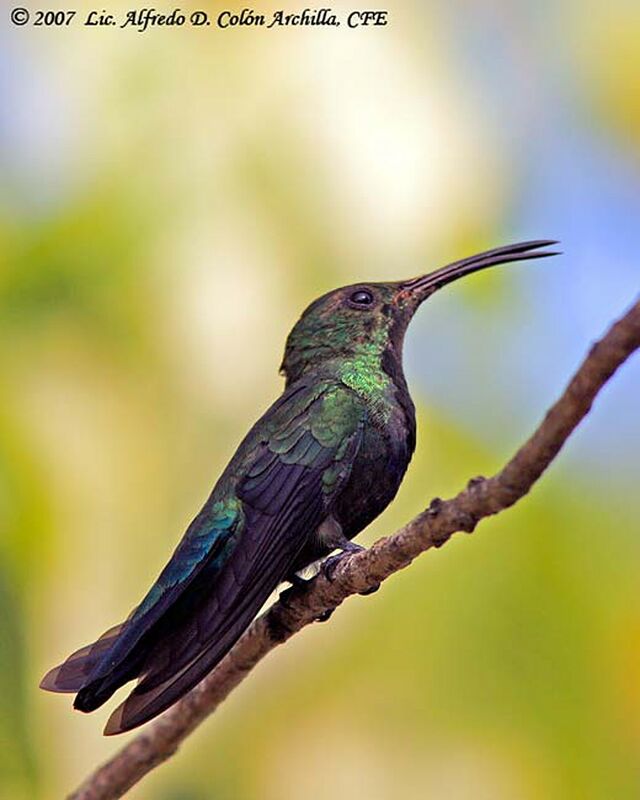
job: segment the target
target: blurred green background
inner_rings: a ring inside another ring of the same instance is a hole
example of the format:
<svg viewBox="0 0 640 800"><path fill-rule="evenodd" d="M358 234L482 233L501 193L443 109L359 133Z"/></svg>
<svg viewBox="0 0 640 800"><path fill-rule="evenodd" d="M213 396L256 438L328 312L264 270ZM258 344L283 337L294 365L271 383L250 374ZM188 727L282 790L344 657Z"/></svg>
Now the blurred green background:
<svg viewBox="0 0 640 800"><path fill-rule="evenodd" d="M537 423L595 337L633 300L638 288L638 220L640 216L640 6L631 0L443 1L389 3L390 25L377 29L155 30L17 28L0 21L0 795L3 800L58 799L125 741L100 736L109 708L87 716L71 712L69 699L41 693L36 686L45 670L125 616L154 578L246 430L282 388L277 372L286 333L311 298L343 282L410 277L477 250L522 238L561 238L564 257L482 273L432 298L413 323L406 346L406 372L418 407L419 436L416 456L396 502L362 537L368 543L422 510L432 496L453 494L470 477L496 470ZM640 505L638 486L640 364L636 359L617 376L539 487L517 507L415 563L371 597L350 600L327 625L315 625L272 654L173 759L130 793L141 800L376 800L434 798L441 800L629 800L640 797ZM107 0L106 11L122 13L130 4ZM367 4L333 4L339 13ZM185 2L182 9L225 7Z"/></svg>

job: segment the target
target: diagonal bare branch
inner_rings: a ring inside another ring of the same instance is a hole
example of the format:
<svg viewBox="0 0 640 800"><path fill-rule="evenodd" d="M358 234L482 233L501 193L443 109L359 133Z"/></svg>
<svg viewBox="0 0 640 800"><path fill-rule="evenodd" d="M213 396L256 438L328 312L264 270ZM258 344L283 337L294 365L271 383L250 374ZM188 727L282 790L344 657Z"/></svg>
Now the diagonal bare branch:
<svg viewBox="0 0 640 800"><path fill-rule="evenodd" d="M525 495L554 459L573 430L588 413L597 394L620 366L640 345L640 304L639 300L593 347L559 399L548 412L539 427L500 472L489 478L475 478L454 498L444 501L435 499L428 508L391 536L380 539L371 548L338 562L331 581L321 572L307 588L288 592L286 601L279 601L254 622L223 661L193 690L89 776L67 800L114 800L121 797L146 774L174 754L185 739L244 679L269 652L324 613L338 606L350 595L374 590L379 583L410 564L418 555L433 547L441 547L456 531L472 532L480 520L510 507Z"/></svg>

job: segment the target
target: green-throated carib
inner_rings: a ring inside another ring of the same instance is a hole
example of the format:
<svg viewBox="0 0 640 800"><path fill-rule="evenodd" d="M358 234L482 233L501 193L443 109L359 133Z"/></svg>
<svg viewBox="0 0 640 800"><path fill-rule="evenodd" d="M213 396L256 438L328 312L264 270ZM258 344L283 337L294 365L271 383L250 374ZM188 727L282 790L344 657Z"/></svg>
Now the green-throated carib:
<svg viewBox="0 0 640 800"><path fill-rule="evenodd" d="M380 514L396 494L415 448L416 417L402 369L402 347L405 331L418 306L439 288L463 276L497 264L552 255L539 249L555 243L544 240L508 245L454 263L421 277L401 282L356 284L329 292L309 305L287 339L282 369L286 381L285 390L248 433L157 580L129 618L46 674L41 687L52 691L76 693L74 708L89 712L99 707L121 686L137 677L137 686L111 716L104 733L113 734L134 728L162 712L198 683L230 649L277 586L285 580L295 580L296 573L334 551L358 549L350 540Z"/></svg>

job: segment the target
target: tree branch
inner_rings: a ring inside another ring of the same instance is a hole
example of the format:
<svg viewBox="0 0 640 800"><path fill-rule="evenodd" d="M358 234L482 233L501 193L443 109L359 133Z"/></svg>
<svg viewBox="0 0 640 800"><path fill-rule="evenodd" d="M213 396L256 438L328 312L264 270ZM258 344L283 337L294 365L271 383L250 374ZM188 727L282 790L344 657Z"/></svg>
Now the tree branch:
<svg viewBox="0 0 640 800"><path fill-rule="evenodd" d="M490 478L475 478L453 499L442 501L436 498L427 509L391 536L379 540L369 549L338 562L331 581L321 572L307 588L291 590L253 623L222 662L192 691L139 734L106 763L99 768L70 796L68 800L114 800L121 797L146 774L174 754L183 740L228 696L269 652L322 614L338 606L350 595L369 592L391 575L409 565L415 557L433 547L441 547L456 531L472 532L480 520L510 507L527 493L556 456L571 433L589 411L597 394L622 363L640 346L640 304L639 300L592 348L560 398L548 412L537 430L500 472Z"/></svg>

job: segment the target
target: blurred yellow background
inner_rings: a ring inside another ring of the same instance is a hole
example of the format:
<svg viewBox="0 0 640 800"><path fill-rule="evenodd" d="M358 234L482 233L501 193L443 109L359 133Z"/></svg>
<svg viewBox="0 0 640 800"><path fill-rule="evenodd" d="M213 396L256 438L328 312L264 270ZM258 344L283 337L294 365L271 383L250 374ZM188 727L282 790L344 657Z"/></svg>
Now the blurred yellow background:
<svg viewBox="0 0 640 800"><path fill-rule="evenodd" d="M406 346L406 371L420 415L417 454L395 504L361 537L365 543L405 522L437 495L450 496L472 476L495 471L537 423L591 343L637 294L640 151L640 7L629 0L433 2L390 2L388 27L251 30L16 28L0 13L0 391L0 796L5 800L58 799L125 741L100 736L109 708L86 717L71 711L69 699L41 693L36 686L45 670L125 616L145 592L250 424L281 390L277 371L286 334L307 302L340 283L409 277L486 247L526 238L561 238L565 256L481 274L430 299L413 323ZM272 655L174 757L130 793L141 800L419 800L631 800L640 797L640 538L638 478L640 364L635 360L612 383L540 486L517 507L419 561L369 598L351 600L325 625L314 625ZM184 2L183 10L221 11L223 4ZM106 11L123 14L130 4L105 0ZM334 3L337 14L368 5Z"/></svg>

